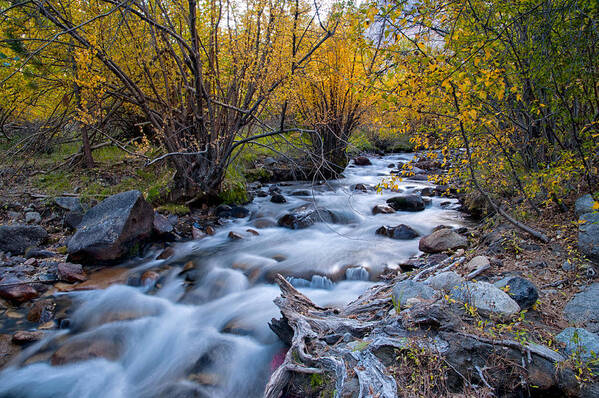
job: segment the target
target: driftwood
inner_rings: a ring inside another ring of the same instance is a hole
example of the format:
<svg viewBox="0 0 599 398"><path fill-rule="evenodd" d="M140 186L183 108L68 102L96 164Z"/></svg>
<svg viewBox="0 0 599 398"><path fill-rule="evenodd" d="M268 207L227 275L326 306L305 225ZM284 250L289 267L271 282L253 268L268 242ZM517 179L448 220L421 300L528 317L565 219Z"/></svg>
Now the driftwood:
<svg viewBox="0 0 599 398"><path fill-rule="evenodd" d="M320 374L320 379L328 380L326 393L339 398L344 396L389 398L401 396L404 386L398 383L389 368L397 364L394 353L390 359L381 353L408 350L416 346L441 357L469 387L494 389L492 383L485 375L487 355L496 350L505 354L507 349L518 362L529 364L524 369L533 372L550 368L556 363L564 360L563 356L546 347L534 344L524 344L508 339L492 339L462 332L460 318L441 300L434 302L424 302L397 314L393 313L393 306L390 298L393 283L386 283L373 286L357 299L341 308L325 308L317 306L278 274L275 279L283 294L274 301L281 311L282 319L272 319L270 327L289 347L282 364L272 374L265 390L265 398L277 398L287 391L301 385L302 375ZM456 362L451 353L464 352L480 346L486 355L477 355L477 362ZM442 265L463 261L461 257L454 256ZM527 381L524 377L514 382L526 389ZM448 266L431 269L429 273L441 272ZM557 384L551 372L547 377ZM407 278L405 273L395 280ZM510 372L503 372L507 379ZM427 375L437 377L442 375Z"/></svg>

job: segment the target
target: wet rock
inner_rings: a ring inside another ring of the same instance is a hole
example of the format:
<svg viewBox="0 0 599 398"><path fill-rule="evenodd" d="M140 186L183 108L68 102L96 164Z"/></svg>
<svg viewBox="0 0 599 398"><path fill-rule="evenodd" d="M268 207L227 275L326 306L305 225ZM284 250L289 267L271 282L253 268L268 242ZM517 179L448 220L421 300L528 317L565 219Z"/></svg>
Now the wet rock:
<svg viewBox="0 0 599 398"><path fill-rule="evenodd" d="M579 224L578 245L579 250L590 259L595 262L599 262L599 213L586 213L580 217L579 221L584 223Z"/></svg>
<svg viewBox="0 0 599 398"><path fill-rule="evenodd" d="M508 317L518 314L520 310L519 306L511 297L501 290L493 285L485 282L465 282L452 289L450 294L453 299L469 304L475 307L480 311L484 313L492 313Z"/></svg>
<svg viewBox="0 0 599 398"><path fill-rule="evenodd" d="M83 218L83 213L79 212L66 212L63 218L63 226L69 229L73 230L77 229Z"/></svg>
<svg viewBox="0 0 599 398"><path fill-rule="evenodd" d="M451 271L447 271L431 276L424 282L436 290L450 291L457 286L464 282L463 278L455 272Z"/></svg>
<svg viewBox="0 0 599 398"><path fill-rule="evenodd" d="M31 322L39 323L41 324L46 323L54 319L56 307L56 303L48 298L47 300L43 300L37 301L33 304L27 315L27 320Z"/></svg>
<svg viewBox="0 0 599 398"><path fill-rule="evenodd" d="M88 279L80 264L66 263L60 263L57 267L57 271L59 279L69 283L82 282Z"/></svg>
<svg viewBox="0 0 599 398"><path fill-rule="evenodd" d="M151 270L147 270L149 271L146 271L141 275L140 280L142 286L148 286L153 285L157 282L160 277L160 275L156 272Z"/></svg>
<svg viewBox="0 0 599 398"><path fill-rule="evenodd" d="M436 231L420 239L419 244L419 250L428 253L438 253L447 250L454 250L460 248L466 248L468 244L467 239L452 230L444 228Z"/></svg>
<svg viewBox="0 0 599 398"><path fill-rule="evenodd" d="M40 213L36 212L27 212L25 215L25 220L27 224L38 224L40 223L42 219Z"/></svg>
<svg viewBox="0 0 599 398"><path fill-rule="evenodd" d="M578 217L582 216L583 214L590 213L594 212L593 206L595 201L591 195L587 194L577 199L575 203L575 212Z"/></svg>
<svg viewBox="0 0 599 398"><path fill-rule="evenodd" d="M110 360L116 360L120 354L120 349L119 345L115 339L81 339L75 338L62 345L52 356L50 361L53 366L63 365L76 362L83 361L95 358L104 358Z"/></svg>
<svg viewBox="0 0 599 398"><path fill-rule="evenodd" d="M258 231L255 230L250 228L251 229L246 229L246 232L252 233L251 234L256 236L260 235Z"/></svg>
<svg viewBox="0 0 599 398"><path fill-rule="evenodd" d="M261 229L269 228L273 227L277 225L277 222L269 218L259 218L255 220L254 219L253 224L256 228Z"/></svg>
<svg viewBox="0 0 599 398"><path fill-rule="evenodd" d="M13 334L12 338L12 342L19 345L24 345L32 343L41 340L44 336L44 331L29 331L21 330L23 331L18 331Z"/></svg>
<svg viewBox="0 0 599 398"><path fill-rule="evenodd" d="M408 240L413 239L419 236L419 235L414 229L409 226L404 224L401 224L393 227L389 226L383 226L376 230L376 234L385 236L389 237L393 239L404 240Z"/></svg>
<svg viewBox="0 0 599 398"><path fill-rule="evenodd" d="M394 168L397 166L393 163L391 163L387 165L387 168Z"/></svg>
<svg viewBox="0 0 599 398"><path fill-rule="evenodd" d="M428 181L428 176L424 174L417 174L412 176L406 177L410 180L415 181Z"/></svg>
<svg viewBox="0 0 599 398"><path fill-rule="evenodd" d="M576 269L576 265L569 260L565 260L562 264L562 269L567 272L570 272L575 270Z"/></svg>
<svg viewBox="0 0 599 398"><path fill-rule="evenodd" d="M0 226L0 251L9 252L13 254L23 254L28 247L37 247L47 239L48 235L45 229L37 225L27 225L15 224L17 225Z"/></svg>
<svg viewBox="0 0 599 398"><path fill-rule="evenodd" d="M294 191L289 195L294 196L310 196L312 195L311 191L307 190L298 190Z"/></svg>
<svg viewBox="0 0 599 398"><path fill-rule="evenodd" d="M585 327L589 331L595 333L599 333L599 283L593 283L581 292L575 295L566 306L564 310L564 316L571 322L575 323L576 325Z"/></svg>
<svg viewBox="0 0 599 398"><path fill-rule="evenodd" d="M427 300L433 299L435 295L435 290L423 282L419 282L407 279L396 283L393 289L392 294L393 301L402 307L407 304L409 299L417 298Z"/></svg>
<svg viewBox="0 0 599 398"><path fill-rule="evenodd" d="M230 217L237 218L244 218L248 216L250 212L249 211L249 210L243 207L239 206L232 206L230 213Z"/></svg>
<svg viewBox="0 0 599 398"><path fill-rule="evenodd" d="M215 229L211 226L207 226L205 229L206 234L211 236L215 234L216 233Z"/></svg>
<svg viewBox="0 0 599 398"><path fill-rule="evenodd" d="M140 242L151 234L154 215L153 209L145 200L140 191L128 191L111 196L89 210L84 216L75 233L68 243L68 250L70 261L110 261L120 259L134 253L132 251Z"/></svg>
<svg viewBox="0 0 599 398"><path fill-rule="evenodd" d="M377 205L373 207L372 212L373 215L380 214L388 214L395 213L395 211L392 207L385 205Z"/></svg>
<svg viewBox="0 0 599 398"><path fill-rule="evenodd" d="M539 297L538 291L534 284L528 280L521 277L507 277L498 281L493 285L503 290L515 301L516 301L522 310L531 308L537 301Z"/></svg>
<svg viewBox="0 0 599 398"><path fill-rule="evenodd" d="M404 195L400 195L390 198L385 202L394 209L398 211L421 211L425 209L425 204L420 195L412 194L408 194Z"/></svg>
<svg viewBox="0 0 599 398"><path fill-rule="evenodd" d="M168 234L173 232L173 226L165 216L161 214L157 213L154 214L153 225L153 229L157 234L162 235Z"/></svg>
<svg viewBox="0 0 599 398"><path fill-rule="evenodd" d="M38 291L28 283L21 283L25 282L17 278L10 277L0 280L0 297L1 297L14 303L19 304L30 300L35 298L39 296Z"/></svg>
<svg viewBox="0 0 599 398"><path fill-rule="evenodd" d="M82 206L80 199L75 197L58 197L54 199L55 204L65 210L72 212L76 212L83 213L84 210Z"/></svg>
<svg viewBox="0 0 599 398"><path fill-rule="evenodd" d="M317 222L323 222L336 223L339 219L332 211L320 208L317 210L312 207L306 207L304 206L295 210L291 213L285 215L280 218L277 223L280 226L291 229L303 229L309 227Z"/></svg>
<svg viewBox="0 0 599 398"><path fill-rule="evenodd" d="M193 228L192 226L192 237L194 240L198 240L202 239L207 235L199 229L194 226Z"/></svg>
<svg viewBox="0 0 599 398"><path fill-rule="evenodd" d="M218 217L229 217L232 209L231 206L225 204L221 204L215 208L215 215Z"/></svg>
<svg viewBox="0 0 599 398"><path fill-rule="evenodd" d="M354 159L354 164L358 166L365 166L372 165L371 161L368 158L364 156L359 156L355 158Z"/></svg>
<svg viewBox="0 0 599 398"><path fill-rule="evenodd" d="M366 192L368 191L368 187L365 184L359 183L360 184L356 184L349 188L353 191L357 191Z"/></svg>
<svg viewBox="0 0 599 398"><path fill-rule="evenodd" d="M467 272L472 272L478 269L490 266L490 262L487 256L481 255L480 255L471 259L464 267Z"/></svg>
<svg viewBox="0 0 599 398"><path fill-rule="evenodd" d="M170 247L166 247L157 257L157 259L167 259L171 257L175 254L175 252L174 248L169 246Z"/></svg>
<svg viewBox="0 0 599 398"><path fill-rule="evenodd" d="M568 327L556 336L557 341L565 344L565 350L568 355L576 354L585 360L589 360L594 359L599 352L599 335L590 332L585 329L581 328Z"/></svg>
<svg viewBox="0 0 599 398"><path fill-rule="evenodd" d="M243 239L243 236L236 232L232 231L230 231L228 235L229 238L233 240L238 240Z"/></svg>
<svg viewBox="0 0 599 398"><path fill-rule="evenodd" d="M271 197L270 201L273 203L282 204L282 203L286 203L287 201L283 195L278 193L274 193Z"/></svg>
<svg viewBox="0 0 599 398"><path fill-rule="evenodd" d="M262 190L259 190L255 192L255 195L258 197L266 197L270 195L266 192Z"/></svg>

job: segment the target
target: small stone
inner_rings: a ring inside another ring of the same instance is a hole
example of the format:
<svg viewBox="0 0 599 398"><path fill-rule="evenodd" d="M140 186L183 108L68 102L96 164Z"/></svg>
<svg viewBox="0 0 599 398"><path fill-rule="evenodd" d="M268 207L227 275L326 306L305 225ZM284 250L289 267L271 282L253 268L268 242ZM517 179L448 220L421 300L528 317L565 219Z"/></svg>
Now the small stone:
<svg viewBox="0 0 599 398"><path fill-rule="evenodd" d="M395 213L395 211L392 207L385 205L377 205L372 209L372 213L373 215L380 214L390 214Z"/></svg>
<svg viewBox="0 0 599 398"><path fill-rule="evenodd" d="M199 240L205 237L207 235L199 229L195 227L192 227L192 238L195 240Z"/></svg>
<svg viewBox="0 0 599 398"><path fill-rule="evenodd" d="M433 299L435 294L434 289L422 282L417 282L409 279L396 283L393 289L392 294L393 301L403 307L410 298L419 298L427 300Z"/></svg>
<svg viewBox="0 0 599 398"><path fill-rule="evenodd" d="M487 256L481 255L480 255L471 259L464 267L467 272L472 272L478 269L485 267L490 266L490 262Z"/></svg>
<svg viewBox="0 0 599 398"><path fill-rule="evenodd" d="M236 232L232 231L230 231L228 235L229 238L233 240L238 240L243 239L243 236Z"/></svg>
<svg viewBox="0 0 599 398"><path fill-rule="evenodd" d="M215 234L215 229L211 226L207 226L205 229L205 231L207 235L211 235L211 236Z"/></svg>
<svg viewBox="0 0 599 398"><path fill-rule="evenodd" d="M25 220L27 224L39 224L41 221L41 215L37 212L27 212L25 215Z"/></svg>
<svg viewBox="0 0 599 398"><path fill-rule="evenodd" d="M452 271L447 271L431 276L424 282L436 290L450 291L454 288L459 285L464 281L462 277L456 273Z"/></svg>
<svg viewBox="0 0 599 398"><path fill-rule="evenodd" d="M80 264L66 263L60 263L57 267L57 271L59 279L63 281L71 283L78 282L82 282L88 279Z"/></svg>
<svg viewBox="0 0 599 398"><path fill-rule="evenodd" d="M253 229L246 229L246 232L248 232L256 236L260 235L259 232Z"/></svg>
<svg viewBox="0 0 599 398"><path fill-rule="evenodd" d="M19 345L23 345L32 343L41 340L44 336L44 332L40 331L27 331L21 330L23 331L18 331L13 334L12 338L12 342Z"/></svg>
<svg viewBox="0 0 599 398"><path fill-rule="evenodd" d="M54 199L56 205L57 205L65 210L72 212L78 212L82 213L84 208L82 208L80 199L75 197L58 197Z"/></svg>
<svg viewBox="0 0 599 398"><path fill-rule="evenodd" d="M160 276L157 272L150 270L144 272L141 276L140 280L142 285L145 286L150 286L156 283Z"/></svg>
<svg viewBox="0 0 599 398"><path fill-rule="evenodd" d="M46 300L36 301L32 306L27 315L27 320L31 322L40 323L45 323L50 321L54 319L56 305L54 301L48 299Z"/></svg>

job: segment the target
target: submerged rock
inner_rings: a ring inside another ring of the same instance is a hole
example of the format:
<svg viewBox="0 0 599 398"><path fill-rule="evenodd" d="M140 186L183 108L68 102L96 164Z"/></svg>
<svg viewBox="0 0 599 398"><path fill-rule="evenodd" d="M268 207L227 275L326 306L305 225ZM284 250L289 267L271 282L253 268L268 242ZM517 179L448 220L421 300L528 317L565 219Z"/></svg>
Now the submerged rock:
<svg viewBox="0 0 599 398"><path fill-rule="evenodd" d="M131 253L131 249L142 240L151 235L154 215L152 207L147 203L139 191L129 191L114 195L106 199L88 211L84 216L75 233L67 245L70 261L109 261L121 259Z"/></svg>
<svg viewBox="0 0 599 398"><path fill-rule="evenodd" d="M273 193L270 200L273 203L282 204L287 202L287 201L283 195L279 193Z"/></svg>
<svg viewBox="0 0 599 398"><path fill-rule="evenodd" d="M5 278L0 280L0 297L8 300L14 303L19 304L30 300L40 296L37 290L29 284L19 279L15 278Z"/></svg>
<svg viewBox="0 0 599 398"><path fill-rule="evenodd" d="M372 209L372 213L373 215L380 214L390 214L395 213L395 211L392 207L385 205L377 205Z"/></svg>
<svg viewBox="0 0 599 398"><path fill-rule="evenodd" d="M6 225L0 226L0 251L9 252L13 254L23 254L28 247L36 247L43 243L48 237L48 235L45 229L38 225L27 225L17 224L15 225Z"/></svg>
<svg viewBox="0 0 599 398"><path fill-rule="evenodd" d="M279 218L278 225L290 229L303 229L311 226L317 222L322 222L335 223L341 220L331 211L326 209L302 206L301 208L295 210L291 213L285 215Z"/></svg>
<svg viewBox="0 0 599 398"><path fill-rule="evenodd" d="M425 203L420 195L412 194L407 194L403 195L399 195L391 198L385 202L394 209L398 211L421 211L425 209Z"/></svg>
<svg viewBox="0 0 599 398"><path fill-rule="evenodd" d="M422 238L419 243L419 250L428 253L438 253L447 250L454 250L460 248L466 248L468 244L467 239L449 228L443 228L432 233Z"/></svg>
<svg viewBox="0 0 599 398"><path fill-rule="evenodd" d="M404 224L401 224L393 227L389 226L383 226L376 230L376 234L381 235L387 236L393 239L402 240L408 240L413 239L419 236L419 235L414 229L409 226Z"/></svg>
<svg viewBox="0 0 599 398"><path fill-rule="evenodd" d="M371 160L364 156L359 156L355 158L354 159L354 164L358 166L365 166L372 165Z"/></svg>

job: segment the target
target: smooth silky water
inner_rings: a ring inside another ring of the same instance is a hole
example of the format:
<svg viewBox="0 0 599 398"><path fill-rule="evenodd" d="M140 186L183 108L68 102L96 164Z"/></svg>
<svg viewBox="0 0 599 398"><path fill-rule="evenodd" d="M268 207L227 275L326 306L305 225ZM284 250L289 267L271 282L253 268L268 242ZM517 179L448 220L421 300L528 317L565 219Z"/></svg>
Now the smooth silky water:
<svg viewBox="0 0 599 398"><path fill-rule="evenodd" d="M390 172L389 163L409 160L413 155L401 154L372 159L372 166L346 168L344 178L319 185L298 182L280 188L288 203L272 204L268 198L256 198L249 208L251 212L248 218L231 220L214 235L201 240L174 245L175 255L167 260L147 259L135 262L130 274L138 274L144 270L170 266L159 288L117 285L101 290L66 293L74 305L68 328L55 331L42 341L28 348L0 374L0 397L67 397L71 398L172 397L260 397L271 372L284 351L284 346L269 328L268 321L281 315L272 301L281 293L271 279L279 272L319 305L343 305L355 299L366 289L374 284L378 275L388 268L396 268L400 263L418 252L418 239L407 241L395 240L374 234L381 225L407 224L424 236L439 224L454 226L462 224L460 213L455 210L455 200L435 197L423 212L372 215L371 209L397 193L354 192L351 187L358 183L375 185ZM46 361L36 363L31 359L49 347L80 341L87 344L96 340L113 342L119 349L115 360L99 358L53 367ZM276 221L280 216L307 203L315 203L317 207L333 211L341 224L318 223L303 230L292 230L276 226L260 229L253 225L257 219ZM405 180L399 185L405 194L429 184ZM196 269L181 275L183 264L193 260ZM242 234L245 239L233 241L227 236L231 230ZM311 196L290 196L296 190L310 190ZM442 208L440 203L451 201L453 206ZM260 231L258 237L248 232L249 228Z"/></svg>

